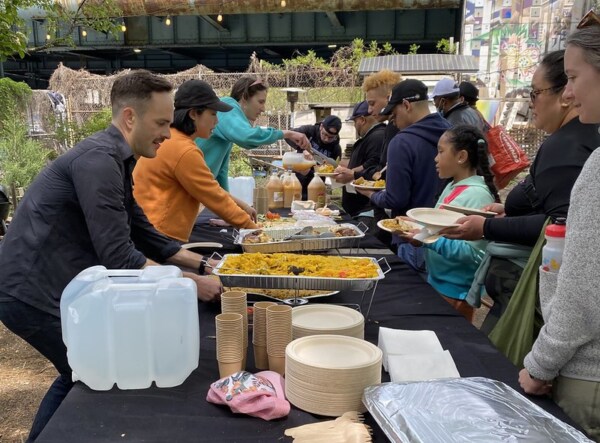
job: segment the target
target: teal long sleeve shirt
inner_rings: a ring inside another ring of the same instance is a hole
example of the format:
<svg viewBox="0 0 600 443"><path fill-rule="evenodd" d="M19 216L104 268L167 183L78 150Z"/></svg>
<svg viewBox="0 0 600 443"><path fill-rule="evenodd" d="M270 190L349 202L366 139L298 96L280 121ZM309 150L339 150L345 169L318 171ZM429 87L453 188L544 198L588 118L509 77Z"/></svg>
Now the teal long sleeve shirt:
<svg viewBox="0 0 600 443"><path fill-rule="evenodd" d="M266 127L252 126L238 102L230 96L220 99L234 108L228 112L217 112L218 122L210 138L206 139L199 138L194 141L202 151L207 165L222 188L228 191L228 175L230 154L234 143L243 148L252 149L264 145L271 144L278 140L283 138L283 131L274 128Z"/></svg>
<svg viewBox="0 0 600 443"><path fill-rule="evenodd" d="M476 271L483 258L487 244L485 240L470 241L441 238L430 244L424 244L428 276L428 282L440 293L448 297L461 300L465 299L470 288ZM458 186L469 186L456 197L450 204L476 209L480 209L485 206L494 202L494 199L482 177L478 176L473 176L456 183L451 183L445 188L436 205L437 208L442 204L445 198Z"/></svg>

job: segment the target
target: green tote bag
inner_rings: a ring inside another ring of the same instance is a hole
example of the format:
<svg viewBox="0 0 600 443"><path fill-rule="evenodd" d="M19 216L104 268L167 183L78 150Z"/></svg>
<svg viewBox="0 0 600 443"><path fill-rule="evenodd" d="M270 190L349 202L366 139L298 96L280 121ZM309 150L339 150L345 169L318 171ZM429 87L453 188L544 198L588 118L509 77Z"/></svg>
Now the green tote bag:
<svg viewBox="0 0 600 443"><path fill-rule="evenodd" d="M541 315L536 315L536 307L538 296L538 274L542 258L542 249L545 243L545 228L551 219L547 219L519 280L505 312L489 335L490 339L499 350L514 364L519 368L523 368L523 359L531 349L542 325Z"/></svg>

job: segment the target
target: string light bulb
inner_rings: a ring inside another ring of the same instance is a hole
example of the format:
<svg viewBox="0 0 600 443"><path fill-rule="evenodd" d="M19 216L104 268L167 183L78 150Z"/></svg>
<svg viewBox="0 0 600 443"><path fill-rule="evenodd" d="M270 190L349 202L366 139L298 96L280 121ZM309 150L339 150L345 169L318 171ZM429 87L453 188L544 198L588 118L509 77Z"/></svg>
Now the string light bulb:
<svg viewBox="0 0 600 443"><path fill-rule="evenodd" d="M84 28L81 33L81 34L83 37L87 37L87 32Z"/></svg>
<svg viewBox="0 0 600 443"><path fill-rule="evenodd" d="M224 21L223 20L223 17L220 11L217 17L217 21L220 22Z"/></svg>
<svg viewBox="0 0 600 443"><path fill-rule="evenodd" d="M286 7L286 0L281 0L281 4L280 2L281 7Z"/></svg>
<svg viewBox="0 0 600 443"><path fill-rule="evenodd" d="M46 38L47 40L51 40L51 35L48 33L47 32Z"/></svg>
<svg viewBox="0 0 600 443"><path fill-rule="evenodd" d="M166 26L170 26L171 24L171 20L170 16L167 16L166 21L165 19L165 24Z"/></svg>
<svg viewBox="0 0 600 443"><path fill-rule="evenodd" d="M125 22L122 22L121 26L121 30L122 32L126 32L127 30L127 26L126 28Z"/></svg>

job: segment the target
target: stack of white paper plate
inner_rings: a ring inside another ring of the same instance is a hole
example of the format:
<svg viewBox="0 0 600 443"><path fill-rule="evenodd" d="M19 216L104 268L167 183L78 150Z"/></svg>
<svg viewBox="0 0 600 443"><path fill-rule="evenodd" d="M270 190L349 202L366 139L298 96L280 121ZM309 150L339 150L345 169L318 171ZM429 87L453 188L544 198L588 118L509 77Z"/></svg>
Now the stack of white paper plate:
<svg viewBox="0 0 600 443"><path fill-rule="evenodd" d="M382 351L374 345L359 338L336 335L313 335L294 340L286 347L286 381L285 385L286 397L294 406L311 413L328 416L339 416L350 410L365 411L362 401L363 390L367 387L381 382Z"/></svg>
<svg viewBox="0 0 600 443"><path fill-rule="evenodd" d="M299 338L312 335L321 335L325 334L336 335L341 335L364 339L364 316L359 312L355 310L344 306L321 304L315 304L296 307L292 309L292 319L293 339Z"/></svg>

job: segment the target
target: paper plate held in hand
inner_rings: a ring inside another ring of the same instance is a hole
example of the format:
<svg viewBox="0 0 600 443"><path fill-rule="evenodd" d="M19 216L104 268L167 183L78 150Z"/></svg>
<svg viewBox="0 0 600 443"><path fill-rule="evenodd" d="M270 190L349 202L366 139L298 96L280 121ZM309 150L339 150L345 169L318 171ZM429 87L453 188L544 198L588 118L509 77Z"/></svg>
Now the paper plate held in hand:
<svg viewBox="0 0 600 443"><path fill-rule="evenodd" d="M462 214L444 209L430 208L414 208L406 212L407 216L419 223L428 226L440 228L447 227L453 227L460 226L455 222L464 216ZM431 232L433 235L435 232Z"/></svg>

